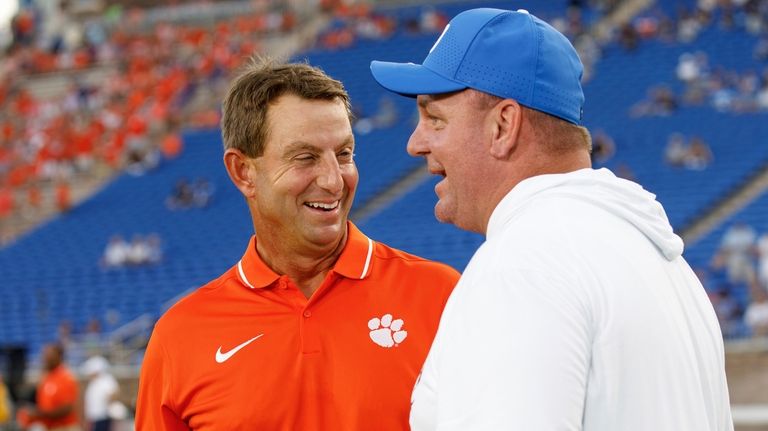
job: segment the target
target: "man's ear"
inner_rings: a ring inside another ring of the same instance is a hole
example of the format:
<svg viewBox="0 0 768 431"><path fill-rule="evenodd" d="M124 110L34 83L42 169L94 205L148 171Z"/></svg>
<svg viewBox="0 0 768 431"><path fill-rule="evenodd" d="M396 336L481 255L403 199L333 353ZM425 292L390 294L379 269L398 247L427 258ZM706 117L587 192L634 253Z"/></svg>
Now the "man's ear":
<svg viewBox="0 0 768 431"><path fill-rule="evenodd" d="M522 119L522 109L520 104L512 99L504 99L495 106L490 112L493 130L492 143L491 141L490 152L493 157L504 160L508 158L514 151L517 145L521 127Z"/></svg>
<svg viewBox="0 0 768 431"><path fill-rule="evenodd" d="M251 177L252 173L251 166L249 162L249 158L239 150L235 149L226 149L223 160L228 174L232 182L241 192L247 198L255 197L256 188Z"/></svg>

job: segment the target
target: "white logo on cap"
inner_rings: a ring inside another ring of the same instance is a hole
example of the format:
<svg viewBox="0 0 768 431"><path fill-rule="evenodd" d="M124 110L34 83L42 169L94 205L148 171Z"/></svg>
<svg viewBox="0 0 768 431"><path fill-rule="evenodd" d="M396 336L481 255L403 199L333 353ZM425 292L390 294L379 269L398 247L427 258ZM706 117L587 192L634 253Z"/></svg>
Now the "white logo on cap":
<svg viewBox="0 0 768 431"><path fill-rule="evenodd" d="M433 53L432 52L438 45L449 28L450 27L450 23L448 24L447 24L445 28L433 46L430 50L429 53Z"/></svg>

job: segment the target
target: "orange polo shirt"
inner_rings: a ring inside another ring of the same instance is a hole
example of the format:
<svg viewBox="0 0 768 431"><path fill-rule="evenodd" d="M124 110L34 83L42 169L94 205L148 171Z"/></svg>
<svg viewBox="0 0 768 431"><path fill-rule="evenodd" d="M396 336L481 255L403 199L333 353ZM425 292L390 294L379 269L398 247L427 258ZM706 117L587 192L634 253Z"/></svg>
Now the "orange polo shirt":
<svg viewBox="0 0 768 431"><path fill-rule="evenodd" d="M68 404L73 406L72 411L67 415L61 418L55 419L39 419L48 429L53 428L78 424L78 419L75 407L75 404L78 398L78 385L72 373L63 365L60 365L52 370L43 377L37 387L36 400L38 408L44 411L49 411Z"/></svg>
<svg viewBox="0 0 768 431"><path fill-rule="evenodd" d="M446 265L429 261L372 241L349 222L347 244L335 265L313 296L307 299L288 277L276 274L261 260L256 250L256 237L252 238L242 259L225 274L176 303L156 324L142 366L136 418L137 430L377 430L407 430L411 393L436 331L442 310L460 274Z"/></svg>

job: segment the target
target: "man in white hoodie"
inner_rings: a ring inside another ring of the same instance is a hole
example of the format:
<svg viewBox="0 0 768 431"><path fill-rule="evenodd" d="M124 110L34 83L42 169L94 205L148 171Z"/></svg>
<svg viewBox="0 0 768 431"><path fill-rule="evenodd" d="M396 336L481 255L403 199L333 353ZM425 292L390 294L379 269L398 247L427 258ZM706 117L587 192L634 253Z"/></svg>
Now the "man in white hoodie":
<svg viewBox="0 0 768 431"><path fill-rule="evenodd" d="M682 256L683 241L674 234L661 205L639 185L616 177L608 169L591 170L589 133L580 125L584 98L580 82L583 67L571 43L551 26L523 10L473 9L460 14L450 22L421 65L375 62L370 66L375 79L387 90L417 98L420 120L408 143L409 154L424 157L431 172L444 178L435 188L439 200L434 209L437 219L486 235L486 240L473 257L444 310L437 335L413 393L412 430L462 430L709 431L732 430L722 339L715 314L702 286Z"/></svg>

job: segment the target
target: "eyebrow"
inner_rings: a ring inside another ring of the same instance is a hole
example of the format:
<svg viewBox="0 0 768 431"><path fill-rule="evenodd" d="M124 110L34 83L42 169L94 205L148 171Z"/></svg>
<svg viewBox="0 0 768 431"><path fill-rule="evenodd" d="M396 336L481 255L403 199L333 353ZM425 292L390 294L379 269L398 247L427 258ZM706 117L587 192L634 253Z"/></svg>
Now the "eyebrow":
<svg viewBox="0 0 768 431"><path fill-rule="evenodd" d="M442 112L439 105L436 105L435 102L437 100L434 96L430 95L426 95L426 96L418 98L417 101L420 110L424 112L430 116L442 116Z"/></svg>
<svg viewBox="0 0 768 431"><path fill-rule="evenodd" d="M431 103L436 99L432 96L430 95L425 95L423 96L419 96L417 99L418 106L426 110L427 109L429 104Z"/></svg>
<svg viewBox="0 0 768 431"><path fill-rule="evenodd" d="M293 153L303 151L315 151L318 147L304 141L295 141L288 145L285 149L285 153ZM345 140L335 147L335 150L339 150L345 147L350 145L354 145L355 141L354 139L354 135L350 134Z"/></svg>

